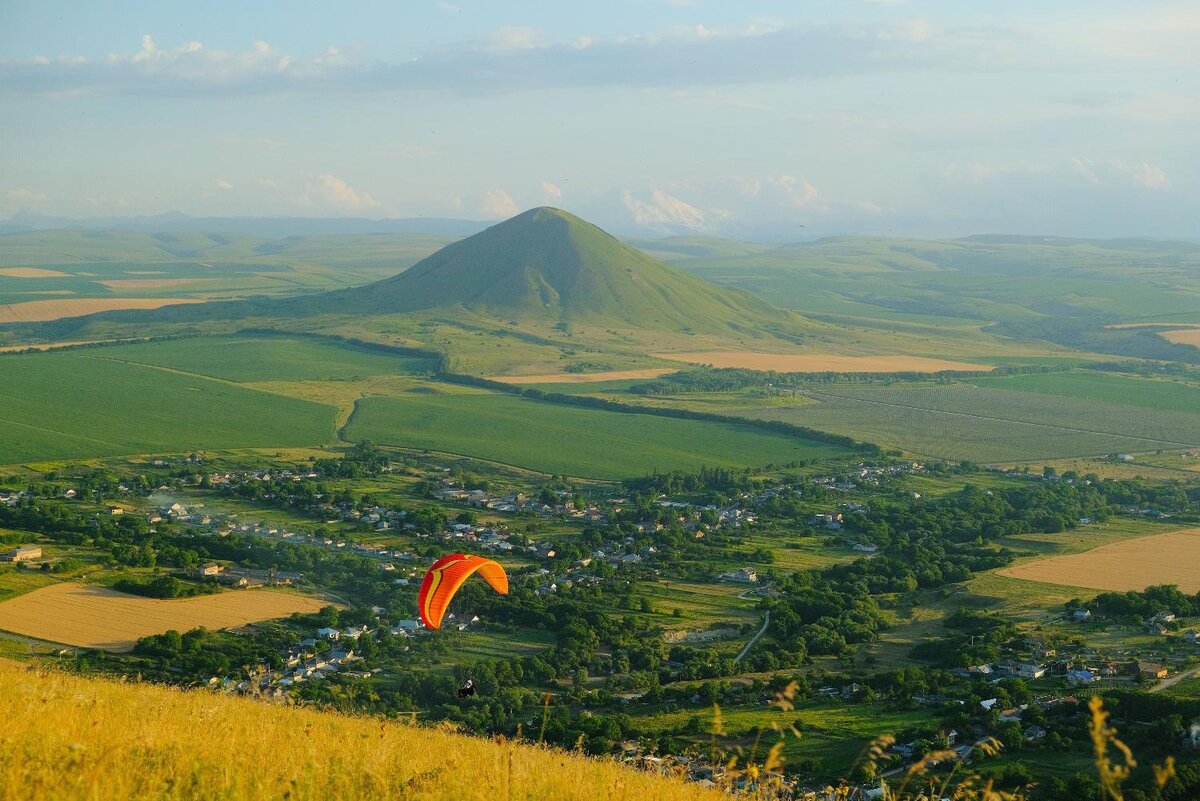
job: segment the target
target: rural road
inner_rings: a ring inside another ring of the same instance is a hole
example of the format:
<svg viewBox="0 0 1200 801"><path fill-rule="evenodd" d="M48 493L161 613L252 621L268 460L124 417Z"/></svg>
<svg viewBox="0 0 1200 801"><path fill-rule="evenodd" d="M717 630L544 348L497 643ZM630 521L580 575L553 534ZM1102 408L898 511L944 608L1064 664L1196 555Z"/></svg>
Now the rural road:
<svg viewBox="0 0 1200 801"><path fill-rule="evenodd" d="M765 612L763 625L759 630L743 648L737 655L734 660L735 663L740 661L766 632L770 622L770 611Z"/></svg>
<svg viewBox="0 0 1200 801"><path fill-rule="evenodd" d="M36 648L40 647L49 648L57 651L64 649L74 651L79 650L70 646L66 646L46 640L37 639L6 631L0 631L0 638L12 640L25 645L30 654L34 654Z"/></svg>
<svg viewBox="0 0 1200 801"><path fill-rule="evenodd" d="M1200 672L1200 666L1189 670L1183 671L1175 675L1162 680L1147 691L1153 693L1159 692L1168 688L1187 678L1188 678Z"/></svg>

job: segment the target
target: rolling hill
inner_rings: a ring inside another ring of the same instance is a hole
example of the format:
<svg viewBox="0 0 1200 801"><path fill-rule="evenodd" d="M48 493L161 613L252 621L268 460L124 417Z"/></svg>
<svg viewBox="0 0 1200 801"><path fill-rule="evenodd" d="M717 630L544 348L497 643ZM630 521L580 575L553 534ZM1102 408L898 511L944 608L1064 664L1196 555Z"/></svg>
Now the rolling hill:
<svg viewBox="0 0 1200 801"><path fill-rule="evenodd" d="M630 770L614 763L508 741L496 742L403 723L264 703L201 691L187 691L85 678L56 671L33 671L0 659L0 800L147 799L262 801L269 799L496 799L714 799L729 797L694 784Z"/></svg>
<svg viewBox="0 0 1200 801"><path fill-rule="evenodd" d="M302 306L336 313L351 309L374 314L464 308L519 322L530 320L566 324L604 324L656 330L731 331L761 330L786 324L793 316L742 290L724 288L668 266L623 243L592 224L559 209L545 207L532 209L468 238L446 246L401 274L373 284L297 301Z"/></svg>
<svg viewBox="0 0 1200 801"><path fill-rule="evenodd" d="M354 319L405 316L485 329L499 325L537 331L537 336L576 333L579 327L718 336L778 336L786 340L811 323L792 311L781 310L743 289L723 287L660 262L577 217L555 208L535 208L464 239L449 244L401 272L405 260L396 254L397 275L360 286L282 298L252 297L239 300L169 306L151 311L117 311L38 324L12 325L7 330L27 340L71 338L99 330L107 338L126 325L172 325L254 319L262 323L286 322L289 328L303 328L314 318Z"/></svg>

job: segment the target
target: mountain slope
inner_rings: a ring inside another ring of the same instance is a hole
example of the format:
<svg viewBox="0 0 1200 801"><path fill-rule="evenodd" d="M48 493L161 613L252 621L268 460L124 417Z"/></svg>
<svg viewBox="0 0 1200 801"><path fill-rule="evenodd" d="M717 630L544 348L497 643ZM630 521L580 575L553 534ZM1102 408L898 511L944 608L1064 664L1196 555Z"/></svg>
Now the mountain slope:
<svg viewBox="0 0 1200 801"><path fill-rule="evenodd" d="M533 209L438 251L405 272L381 282L302 301L303 305L333 312L391 313L462 307L511 320L625 326L650 329L707 331L763 329L787 324L793 316L742 290L728 289L670 267L623 243L595 226L561 210L546 207Z"/></svg>
<svg viewBox="0 0 1200 801"><path fill-rule="evenodd" d="M184 691L81 677L55 671L33 671L0 659L0 801L71 801L75 799L229 799L236 801L267 799L373 801L387 799L626 799L677 799L681 801L728 798L698 785L637 772L610 762L509 742L503 743L372 718L361 718L217 695L208 691Z"/></svg>

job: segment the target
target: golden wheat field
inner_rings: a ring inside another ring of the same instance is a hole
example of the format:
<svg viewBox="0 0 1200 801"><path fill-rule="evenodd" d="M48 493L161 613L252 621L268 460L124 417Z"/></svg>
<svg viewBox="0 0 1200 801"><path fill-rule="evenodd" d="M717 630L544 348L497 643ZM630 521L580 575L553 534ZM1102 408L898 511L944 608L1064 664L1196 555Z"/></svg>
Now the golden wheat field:
<svg viewBox="0 0 1200 801"><path fill-rule="evenodd" d="M171 287L187 285L196 283L196 279L190 278L137 278L135 279L119 279L103 280L97 282L114 291L146 289Z"/></svg>
<svg viewBox="0 0 1200 801"><path fill-rule="evenodd" d="M285 617L295 613L312 613L327 605L326 601L297 594L261 589L233 591L184 599L162 600L130 595L99 586L64 582L44 587L0 603L0 629L56 643L115 651L131 650L138 638L174 629L181 632L200 627L219 629L235 627L262 620Z"/></svg>
<svg viewBox="0 0 1200 801"><path fill-rule="evenodd" d="M512 742L499 742L373 718L358 718L219 695L206 690L186 691L25 668L15 663L0 661L0 801L52 801L146 799L178 801L328 801L332 799L438 801L506 801L519 799L715 801L726 796L683 781L636 772L615 763Z"/></svg>
<svg viewBox="0 0 1200 801"><path fill-rule="evenodd" d="M30 322L41 322L108 311L127 309L155 309L166 305L203 302L195 299L179 298L74 298L70 299L39 300L13 304L0 304L0 324Z"/></svg>
<svg viewBox="0 0 1200 801"><path fill-rule="evenodd" d="M1200 327L1164 331L1160 333L1161 337L1173 343L1178 344L1194 345L1200 348Z"/></svg>
<svg viewBox="0 0 1200 801"><path fill-rule="evenodd" d="M667 373L675 372L675 368L649 368L645 369L620 370L590 373L569 373L565 372L535 375L515 375L489 376L493 380L518 385L528 384L575 383L585 383L607 381L656 378Z"/></svg>
<svg viewBox="0 0 1200 801"><path fill-rule="evenodd" d="M39 268L27 267L9 267L5 268L0 268L0 276L12 278L40 278L67 277L69 274L59 271Z"/></svg>
<svg viewBox="0 0 1200 801"><path fill-rule="evenodd" d="M907 355L887 355L853 356L829 354L777 354L743 351L706 351L702 352L650 354L657 358L709 365L719 368L741 368L787 372L834 372L853 373L886 372L991 371L992 367L978 364Z"/></svg>
<svg viewBox="0 0 1200 801"><path fill-rule="evenodd" d="M1174 584L1187 593L1200 592L1200 529L1189 529L1113 543L1079 553L1045 558L1002 569L997 573L1008 577L1061 585L1111 591L1140 591L1151 585Z"/></svg>

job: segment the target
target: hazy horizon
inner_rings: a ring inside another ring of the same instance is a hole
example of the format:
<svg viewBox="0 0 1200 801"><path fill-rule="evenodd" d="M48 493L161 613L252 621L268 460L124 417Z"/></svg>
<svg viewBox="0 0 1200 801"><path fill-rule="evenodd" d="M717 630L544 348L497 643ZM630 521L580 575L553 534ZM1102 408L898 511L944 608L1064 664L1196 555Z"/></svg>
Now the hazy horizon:
<svg viewBox="0 0 1200 801"><path fill-rule="evenodd" d="M1200 81L1200 9L1176 3L1064 3L1049 9L1024 1L994 11L924 0L808 4L625 0L596 13L536 2L365 4L352 15L313 4L234 5L10 3L0 13L0 97L10 121L0 157L0 220L24 213L81 218L183 213L199 217L342 217L498 220L535 205L556 205L627 236L696 233L763 241L792 241L836 233L933 237L988 233L1096 237L1194 238L1200 207L1200 167L1193 156Z"/></svg>

